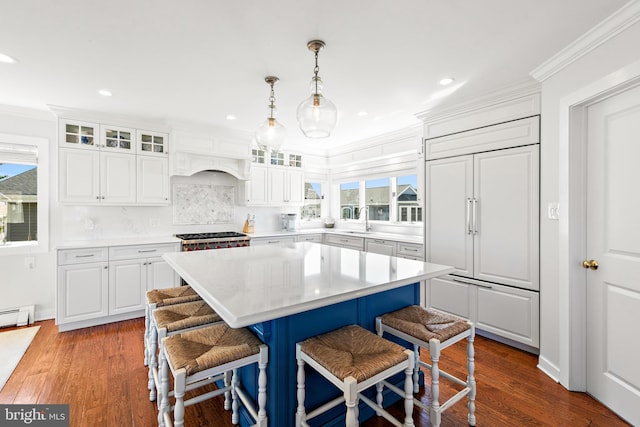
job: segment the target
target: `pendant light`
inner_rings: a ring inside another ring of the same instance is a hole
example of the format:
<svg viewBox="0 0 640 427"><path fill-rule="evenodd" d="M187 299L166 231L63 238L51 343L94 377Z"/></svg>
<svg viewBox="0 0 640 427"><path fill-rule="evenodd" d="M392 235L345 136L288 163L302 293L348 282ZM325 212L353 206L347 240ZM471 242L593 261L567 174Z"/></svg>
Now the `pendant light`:
<svg viewBox="0 0 640 427"><path fill-rule="evenodd" d="M322 80L318 75L319 70L318 61L318 53L321 48L325 47L325 43L320 40L313 40L307 43L307 48L315 54L315 59L314 76L310 83L311 95L299 104L297 111L297 119L299 127L306 137L311 138L322 138L329 137L331 132L335 126L337 121L337 110L334 104L323 96L322 92L323 86Z"/></svg>
<svg viewBox="0 0 640 427"><path fill-rule="evenodd" d="M264 81L270 85L269 110L269 116L264 122L260 124L255 134L255 138L258 146L261 150L268 151L279 151L283 144L286 136L286 130L284 126L276 120L277 110L275 106L274 84L280 79L274 76L267 76Z"/></svg>

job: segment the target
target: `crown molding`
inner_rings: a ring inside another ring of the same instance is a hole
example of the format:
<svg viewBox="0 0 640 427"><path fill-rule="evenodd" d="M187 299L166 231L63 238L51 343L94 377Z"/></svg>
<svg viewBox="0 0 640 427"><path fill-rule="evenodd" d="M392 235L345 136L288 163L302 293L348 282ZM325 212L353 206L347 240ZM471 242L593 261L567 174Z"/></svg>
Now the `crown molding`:
<svg viewBox="0 0 640 427"><path fill-rule="evenodd" d="M30 119L42 120L47 121L55 121L56 117L48 110L36 109L25 107L18 106L14 105L10 105L0 104L0 114L4 114L16 117L20 117Z"/></svg>
<svg viewBox="0 0 640 427"><path fill-rule="evenodd" d="M529 73L537 81L542 82L585 55L634 24L640 20L640 0L632 0L591 29Z"/></svg>
<svg viewBox="0 0 640 427"><path fill-rule="evenodd" d="M471 112L509 101L514 99L539 93L541 90L541 86L539 82L533 80L527 79L504 88L475 98L471 100L449 107L443 108L437 108L420 112L414 115L424 122L437 121L461 115L469 114Z"/></svg>

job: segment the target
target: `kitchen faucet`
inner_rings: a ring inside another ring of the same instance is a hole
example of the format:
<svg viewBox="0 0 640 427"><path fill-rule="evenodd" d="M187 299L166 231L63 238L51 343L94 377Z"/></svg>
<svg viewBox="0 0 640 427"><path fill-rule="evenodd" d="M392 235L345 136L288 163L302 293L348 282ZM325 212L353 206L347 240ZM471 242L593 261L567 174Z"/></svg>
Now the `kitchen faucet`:
<svg viewBox="0 0 640 427"><path fill-rule="evenodd" d="M369 206L365 206L360 212L360 220L362 216L362 213L365 213L365 219L364 217L365 227L365 231L367 232L371 231L372 228L369 222Z"/></svg>

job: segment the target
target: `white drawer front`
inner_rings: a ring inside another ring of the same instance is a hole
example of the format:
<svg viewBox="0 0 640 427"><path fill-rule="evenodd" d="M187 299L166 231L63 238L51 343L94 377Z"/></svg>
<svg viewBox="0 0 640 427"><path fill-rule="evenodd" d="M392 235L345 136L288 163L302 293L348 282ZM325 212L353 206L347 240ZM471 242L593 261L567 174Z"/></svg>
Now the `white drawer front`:
<svg viewBox="0 0 640 427"><path fill-rule="evenodd" d="M100 247L96 248L72 249L58 250L58 265L67 265L94 262L104 262L108 261L108 248L104 247Z"/></svg>
<svg viewBox="0 0 640 427"><path fill-rule="evenodd" d="M321 234L302 234L304 235L300 235L296 236L296 241L299 242L311 242L322 243L323 239L323 235Z"/></svg>
<svg viewBox="0 0 640 427"><path fill-rule="evenodd" d="M356 249L361 251L364 250L364 238L360 237L355 237L339 235L325 235L325 243L327 244L349 248Z"/></svg>
<svg viewBox="0 0 640 427"><path fill-rule="evenodd" d="M397 253L400 256L405 256L410 257L416 259L424 259L424 246L420 244L415 244L398 242L398 246Z"/></svg>
<svg viewBox="0 0 640 427"><path fill-rule="evenodd" d="M119 246L111 247L109 249L109 260L116 260L138 258L159 257L166 253L170 253L179 251L179 244L175 243L169 243L171 244L147 245Z"/></svg>

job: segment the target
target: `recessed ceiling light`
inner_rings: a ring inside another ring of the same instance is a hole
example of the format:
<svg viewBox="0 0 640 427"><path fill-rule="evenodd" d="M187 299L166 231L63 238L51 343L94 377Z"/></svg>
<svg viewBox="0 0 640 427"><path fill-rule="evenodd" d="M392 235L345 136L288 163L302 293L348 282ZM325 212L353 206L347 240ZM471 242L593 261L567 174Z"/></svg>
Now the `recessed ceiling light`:
<svg viewBox="0 0 640 427"><path fill-rule="evenodd" d="M235 120L236 118L236 116L232 114L230 114L226 116L226 119L230 121Z"/></svg>
<svg viewBox="0 0 640 427"><path fill-rule="evenodd" d="M16 59L8 55L1 53L0 54L0 62L5 63L15 63L16 61Z"/></svg>
<svg viewBox="0 0 640 427"><path fill-rule="evenodd" d="M439 84L444 86L447 85L451 84L454 80L454 78L448 77L446 78L444 78L439 81Z"/></svg>
<svg viewBox="0 0 640 427"><path fill-rule="evenodd" d="M112 96L112 93L110 91L103 89L104 90L99 90L98 93L103 96L108 97Z"/></svg>
<svg viewBox="0 0 640 427"><path fill-rule="evenodd" d="M369 114L365 111L361 111L357 113L357 116L360 117L364 117L368 115Z"/></svg>

